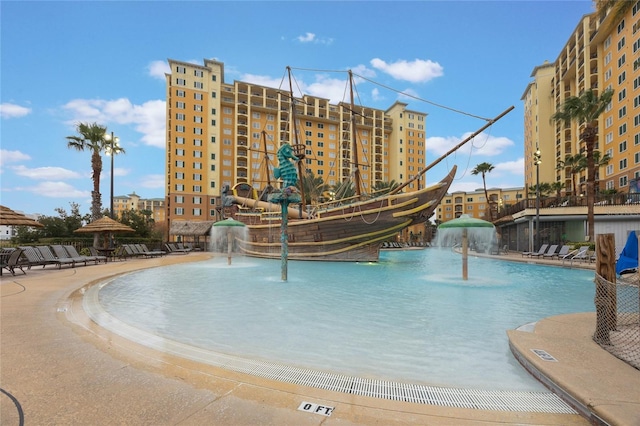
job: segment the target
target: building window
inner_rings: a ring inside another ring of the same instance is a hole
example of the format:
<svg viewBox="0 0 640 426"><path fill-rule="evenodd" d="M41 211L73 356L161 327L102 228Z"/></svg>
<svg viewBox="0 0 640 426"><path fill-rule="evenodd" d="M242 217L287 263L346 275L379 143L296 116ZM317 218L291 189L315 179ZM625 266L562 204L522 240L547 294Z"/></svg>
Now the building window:
<svg viewBox="0 0 640 426"><path fill-rule="evenodd" d="M177 207L175 210L175 214L180 216L183 215L184 215L184 208L180 207Z"/></svg>
<svg viewBox="0 0 640 426"><path fill-rule="evenodd" d="M627 150L627 144L626 140L624 141L622 141L619 145L619 152L621 152L621 153Z"/></svg>
<svg viewBox="0 0 640 426"><path fill-rule="evenodd" d="M184 191L184 185L182 184L176 184L175 186L175 190L180 192Z"/></svg>
<svg viewBox="0 0 640 426"><path fill-rule="evenodd" d="M194 82L194 88L199 89L203 89L203 83L201 82L196 82L198 81Z"/></svg>
<svg viewBox="0 0 640 426"><path fill-rule="evenodd" d="M185 162L183 161L176 161L176 163L175 163L177 168L184 168L185 166Z"/></svg>
<svg viewBox="0 0 640 426"><path fill-rule="evenodd" d="M185 97L185 91L180 89L179 89L177 90L176 91L176 96L179 97Z"/></svg>
<svg viewBox="0 0 640 426"><path fill-rule="evenodd" d="M198 112L202 112L203 110L203 106L201 105L194 105L194 111Z"/></svg>
<svg viewBox="0 0 640 426"><path fill-rule="evenodd" d="M626 79L626 72L623 71L619 76L618 79L618 84L622 84Z"/></svg>
<svg viewBox="0 0 640 426"><path fill-rule="evenodd" d="M624 106L620 108L618 112L619 118L623 118L626 114L626 106Z"/></svg>
<svg viewBox="0 0 640 426"><path fill-rule="evenodd" d="M176 108L179 109L185 109L185 103L180 101L179 101L177 102L176 103Z"/></svg>
<svg viewBox="0 0 640 426"><path fill-rule="evenodd" d="M194 122L197 123L203 123L203 117L199 116L194 116Z"/></svg>
<svg viewBox="0 0 640 426"><path fill-rule="evenodd" d="M186 67L182 66L176 66L176 73L182 74L186 74Z"/></svg>
<svg viewBox="0 0 640 426"><path fill-rule="evenodd" d="M176 137L176 143L179 144L184 144L185 142L185 138L183 137Z"/></svg>
<svg viewBox="0 0 640 426"><path fill-rule="evenodd" d="M176 84L180 86L185 86L186 84L186 80L184 79L177 78L176 80Z"/></svg>
<svg viewBox="0 0 640 426"><path fill-rule="evenodd" d="M614 173L614 166L612 165L607 165L605 171L605 175L608 176Z"/></svg>
<svg viewBox="0 0 640 426"><path fill-rule="evenodd" d="M194 76L199 77L203 77L204 75L203 71L201 70L196 70L198 69L194 70Z"/></svg>
<svg viewBox="0 0 640 426"><path fill-rule="evenodd" d="M625 170L627 167L627 160L626 158L619 160L619 169L621 170Z"/></svg>
<svg viewBox="0 0 640 426"><path fill-rule="evenodd" d="M194 93L194 99L197 100L203 100L204 98L204 97L203 93Z"/></svg>
<svg viewBox="0 0 640 426"><path fill-rule="evenodd" d="M619 126L619 135L621 135L625 134L627 129L625 128L627 127L626 123L623 123L623 124Z"/></svg>
<svg viewBox="0 0 640 426"><path fill-rule="evenodd" d="M628 182L627 176L623 176L619 178L619 187L623 187L627 186Z"/></svg>
<svg viewBox="0 0 640 426"><path fill-rule="evenodd" d="M179 132L184 132L185 130L185 126L183 125L176 125L176 131Z"/></svg>
<svg viewBox="0 0 640 426"><path fill-rule="evenodd" d="M193 187L193 191L194 193L198 193L202 192L202 187L199 185L194 185Z"/></svg>
<svg viewBox="0 0 640 426"><path fill-rule="evenodd" d="M193 130L194 134L201 135L203 134L203 129L199 128L194 128Z"/></svg>
<svg viewBox="0 0 640 426"><path fill-rule="evenodd" d="M179 172L175 174L175 178L180 180L184 179L184 173L180 172Z"/></svg>
<svg viewBox="0 0 640 426"><path fill-rule="evenodd" d="M175 196L175 202L178 203L184 203L184 196Z"/></svg>
<svg viewBox="0 0 640 426"><path fill-rule="evenodd" d="M201 209L199 208L194 208L193 211L193 216L201 216Z"/></svg>

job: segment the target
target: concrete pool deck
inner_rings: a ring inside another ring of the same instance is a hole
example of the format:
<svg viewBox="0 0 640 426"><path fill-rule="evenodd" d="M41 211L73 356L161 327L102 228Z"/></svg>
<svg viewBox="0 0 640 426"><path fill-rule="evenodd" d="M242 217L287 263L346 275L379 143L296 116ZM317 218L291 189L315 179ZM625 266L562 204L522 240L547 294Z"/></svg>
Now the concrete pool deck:
<svg viewBox="0 0 640 426"><path fill-rule="evenodd" d="M591 338L596 314L575 314L543 319L537 323L534 332L509 331L508 336L513 350L532 371L571 402L590 419L580 415L497 411L408 403L330 391L285 383L234 372L165 354L108 332L90 321L79 304L84 289L111 276L143 268L208 259L208 252L159 258L130 260L85 267L55 269L35 267L23 275L3 275L0 287L0 388L0 421L1 425L50 424L249 425L503 425L586 425L599 419L611 425L640 425L640 371L617 359L594 343ZM297 409L304 402L335 408L329 417ZM543 350L556 361L545 361L531 350ZM505 260L518 260L519 254L499 256Z"/></svg>

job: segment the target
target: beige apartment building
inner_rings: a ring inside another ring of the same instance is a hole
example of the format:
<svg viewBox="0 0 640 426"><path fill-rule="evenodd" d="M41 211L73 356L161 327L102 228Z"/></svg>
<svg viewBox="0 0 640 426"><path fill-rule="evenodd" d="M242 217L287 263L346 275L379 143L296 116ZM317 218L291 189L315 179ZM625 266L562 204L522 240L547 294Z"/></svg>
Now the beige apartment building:
<svg viewBox="0 0 640 426"><path fill-rule="evenodd" d="M539 182L562 182L564 186L563 194L578 196L586 192L586 169L574 177L570 168L562 168L562 162L568 156L583 153L586 149L580 138L581 125L574 122L568 124L551 122L551 117L561 106L568 97L580 95L583 91L591 89L597 92L610 88L614 90L614 96L609 108L600 116L598 140L596 150L611 157L610 162L598 170L596 191L615 190L620 193L627 193L634 188L640 178L640 2L636 2L621 19L611 22L614 18L611 13L602 21L595 13L583 16L566 43L561 49L556 61L535 67L531 75L532 79L521 98L524 104L525 188L536 184L536 170L534 152L540 150ZM573 194L573 179L576 189Z"/></svg>
<svg viewBox="0 0 640 426"><path fill-rule="evenodd" d="M161 224L165 222L165 200L161 198L152 198L148 199L142 198L134 191L133 193L121 196L114 196L113 202L115 217L120 217L122 212L131 210L140 211L146 210L152 212L152 218L156 224Z"/></svg>
<svg viewBox="0 0 640 426"><path fill-rule="evenodd" d="M497 218L497 213L521 201L527 197L525 188L519 187L514 188L487 188L488 202L483 187L471 192L458 191L448 194L444 197L437 209L437 214L436 219L441 223L457 218L464 214L485 220L490 220L490 210L493 211L493 220Z"/></svg>
<svg viewBox="0 0 640 426"><path fill-rule="evenodd" d="M386 110L351 105L350 101L333 104L327 99L306 95L295 98L296 120L291 119L291 95L288 87L274 88L241 81L226 82L224 78L224 63L213 60L204 60L204 66L170 59L171 73L166 75L167 122L166 177L166 217L169 227L173 220L212 221L221 219L221 196L223 189L244 182L259 190L270 183L274 186L272 170L278 148L285 142L304 146L306 170L323 179L326 184L333 186L353 177L355 158L359 164L362 193L368 193L378 182L404 182L413 177L425 166L425 123L427 114L407 109L407 104L397 101ZM357 152L353 152L352 115L354 113ZM418 190L417 182L407 186L407 191Z"/></svg>

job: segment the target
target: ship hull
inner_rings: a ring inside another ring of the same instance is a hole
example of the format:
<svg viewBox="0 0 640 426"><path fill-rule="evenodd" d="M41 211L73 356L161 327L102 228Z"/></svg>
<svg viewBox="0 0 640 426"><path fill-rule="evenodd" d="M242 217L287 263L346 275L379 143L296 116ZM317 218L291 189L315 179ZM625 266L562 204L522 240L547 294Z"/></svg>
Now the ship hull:
<svg viewBox="0 0 640 426"><path fill-rule="evenodd" d="M425 222L432 214L451 184L456 170L455 165L447 176L438 184L413 192L388 195L346 205L334 205L305 218L288 218L286 236L288 243L288 259L293 260L324 261L378 262L381 243L385 241L394 240L397 234L413 224ZM235 205L244 207L236 209L233 215L235 219L245 223L247 230L244 237L236 237L236 242L240 250L247 256L278 259L282 257L282 231L281 214L277 214L281 206L277 205L258 205L255 201L235 196Z"/></svg>

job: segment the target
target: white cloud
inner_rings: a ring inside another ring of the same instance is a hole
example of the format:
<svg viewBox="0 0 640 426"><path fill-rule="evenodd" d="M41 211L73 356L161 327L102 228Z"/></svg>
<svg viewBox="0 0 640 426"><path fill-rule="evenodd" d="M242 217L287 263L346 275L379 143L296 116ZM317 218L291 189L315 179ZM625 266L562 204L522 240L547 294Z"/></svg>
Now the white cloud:
<svg viewBox="0 0 640 426"><path fill-rule="evenodd" d="M408 81L413 83L426 82L443 75L443 67L439 64L430 60L423 60L417 59L411 62L404 60L400 60L393 63L388 63L383 60L378 58L374 58L370 62L373 67L382 71L390 75L396 79Z"/></svg>
<svg viewBox="0 0 640 426"><path fill-rule="evenodd" d="M171 70L169 64L165 61L157 60L151 62L148 66L149 75L154 78L156 78L165 81L165 74L171 74Z"/></svg>
<svg viewBox="0 0 640 426"><path fill-rule="evenodd" d="M244 74L240 77L242 81L263 86L279 89L286 87L285 91L288 90L288 86L282 86L284 81L283 79L276 79L268 76L264 76L252 74Z"/></svg>
<svg viewBox="0 0 640 426"><path fill-rule="evenodd" d="M62 107L73 116L68 121L69 125L79 122L88 122L111 123L133 125L136 131L142 134L141 140L146 145L165 149L165 130L166 102L162 100L152 100L139 105L132 104L126 97L114 100L88 99L77 99L70 101Z"/></svg>
<svg viewBox="0 0 640 426"><path fill-rule="evenodd" d="M24 166L16 166L11 168L15 173L17 175L33 179L56 180L61 180L81 178L82 177L79 173L59 167L50 167L28 168Z"/></svg>
<svg viewBox="0 0 640 426"><path fill-rule="evenodd" d="M316 36L314 35L316 34L308 32L301 36L297 36L297 40L303 43L313 42L314 41Z"/></svg>
<svg viewBox="0 0 640 426"><path fill-rule="evenodd" d="M9 119L10 118L16 118L25 116L31 113L31 108L23 107L15 104L9 103L2 103L0 106L0 117Z"/></svg>
<svg viewBox="0 0 640 426"><path fill-rule="evenodd" d="M140 185L145 188L163 188L165 184L165 176L158 174L153 174L151 175L147 175L142 178L140 182Z"/></svg>
<svg viewBox="0 0 640 426"><path fill-rule="evenodd" d="M301 43L307 43L322 44L329 45L333 43L333 38L318 38L315 33L307 32L303 35L299 35L301 36L296 37L296 40Z"/></svg>
<svg viewBox="0 0 640 426"><path fill-rule="evenodd" d="M60 198L81 199L90 198L91 194L90 191L85 191L79 190L64 182L43 182L34 186L22 187L16 188L16 190L29 192L42 197L53 198Z"/></svg>
<svg viewBox="0 0 640 426"><path fill-rule="evenodd" d="M1 149L0 152L0 165L2 165L24 161L30 160L31 158L30 156L19 151L12 151Z"/></svg>
<svg viewBox="0 0 640 426"><path fill-rule="evenodd" d="M493 166L496 168L491 172L493 173L495 172L501 176L504 175L515 175L523 177L524 175L524 158L519 158L519 159L511 161L497 163ZM516 184L511 186L517 186Z"/></svg>
<svg viewBox="0 0 640 426"><path fill-rule="evenodd" d="M489 157L501 154L515 145L513 141L505 137L498 137L492 136L483 132L476 136L473 140L468 142L456 151L456 155L468 155L472 152L474 156L485 156ZM444 154L454 147L463 140L471 135L473 132L468 132L459 137L452 136L446 137L428 137L426 140L426 150L434 154L438 157Z"/></svg>

